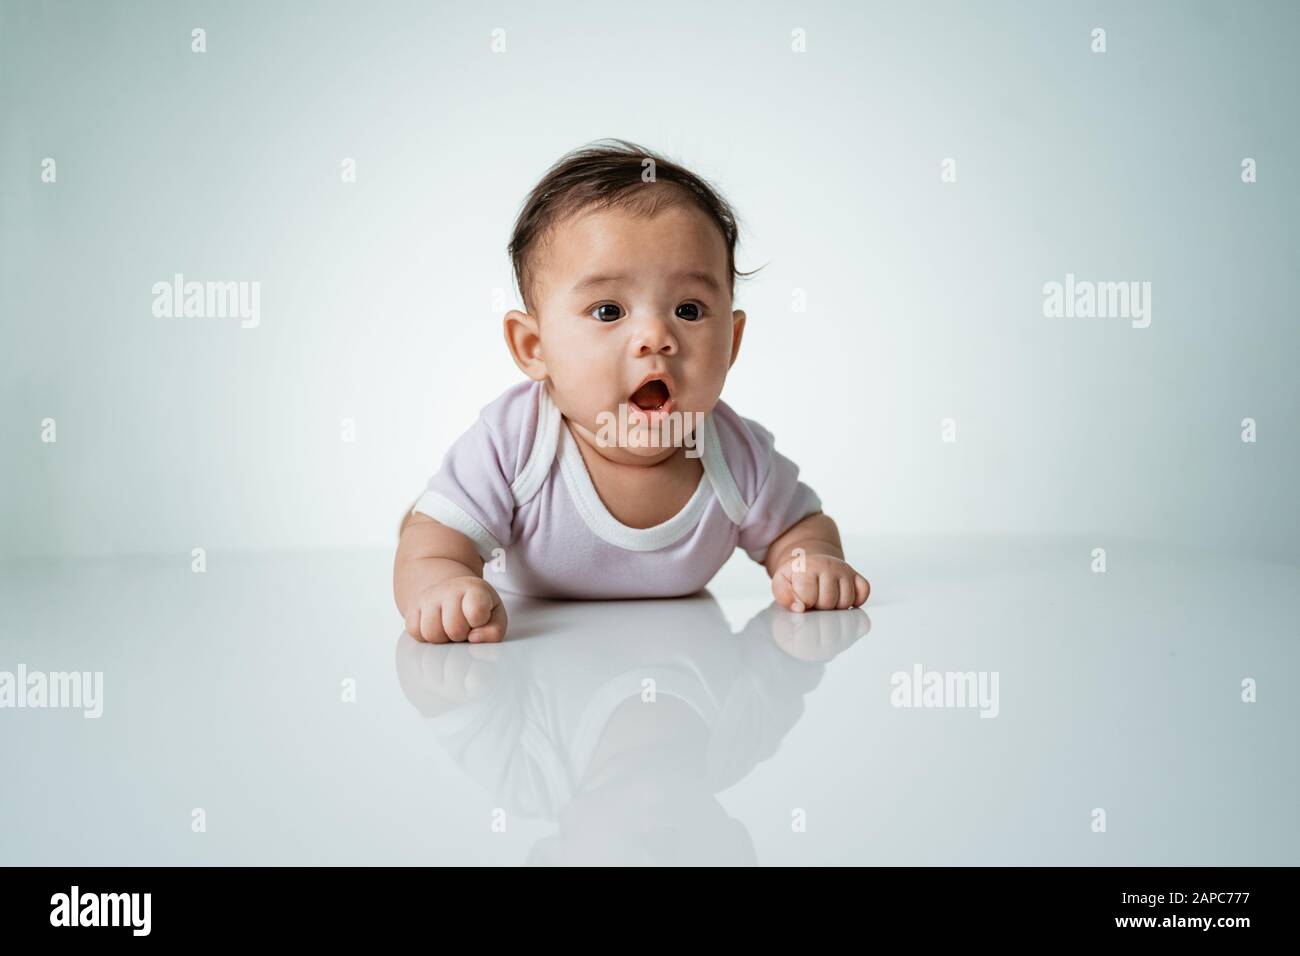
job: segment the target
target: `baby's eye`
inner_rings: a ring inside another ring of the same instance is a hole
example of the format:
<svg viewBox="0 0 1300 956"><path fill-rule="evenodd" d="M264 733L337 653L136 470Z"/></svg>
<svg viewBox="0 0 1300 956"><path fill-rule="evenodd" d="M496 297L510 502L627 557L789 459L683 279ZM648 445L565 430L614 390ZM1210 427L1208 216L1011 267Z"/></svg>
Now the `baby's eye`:
<svg viewBox="0 0 1300 956"><path fill-rule="evenodd" d="M680 304L677 308L676 313L678 317L688 321L697 321L701 316L701 310L699 305L692 302Z"/></svg>
<svg viewBox="0 0 1300 956"><path fill-rule="evenodd" d="M622 316L620 307L612 303L606 303L596 307L591 313L594 317L603 322L610 322L615 321ZM614 310L612 314L606 310Z"/></svg>

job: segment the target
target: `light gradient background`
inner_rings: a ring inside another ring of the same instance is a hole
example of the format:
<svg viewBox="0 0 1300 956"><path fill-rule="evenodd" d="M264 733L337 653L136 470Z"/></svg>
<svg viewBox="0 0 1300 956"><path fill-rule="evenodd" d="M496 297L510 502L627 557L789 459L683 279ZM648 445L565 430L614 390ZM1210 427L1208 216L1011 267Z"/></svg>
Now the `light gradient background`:
<svg viewBox="0 0 1300 956"><path fill-rule="evenodd" d="M751 322L723 398L770 428L846 531L868 535L1004 533L1147 539L1293 561L1300 557L1296 495L1300 406L1296 186L1300 8L1291 3L566 3L0 3L0 556L76 555L392 545L399 515L481 407L520 377L502 343L501 314L516 303L505 247L520 200L561 153L603 135L630 138L682 161L719 185L743 220L739 268L766 267L737 292ZM260 281L262 322L153 318L151 285L179 271L189 279ZM1041 286L1070 272L1083 279L1152 282L1153 322L1044 318ZM191 28L207 29L207 53L190 52ZM1107 53L1090 52L1092 27L1107 29ZM1241 182L1242 157L1257 159L1258 183ZM957 159L958 183L939 181L943 158ZM1258 420L1258 443L1239 440L1245 416ZM57 184L40 182L42 158L57 160ZM342 158L356 158L358 182L340 182ZM39 440L44 417L57 419L57 444ZM356 419L357 442L340 441L342 418ZM941 419L955 419L958 441L940 441ZM506 53L490 52L492 29L506 30ZM807 30L807 53L791 52L793 29ZM807 311L792 311L793 290L806 290Z"/></svg>

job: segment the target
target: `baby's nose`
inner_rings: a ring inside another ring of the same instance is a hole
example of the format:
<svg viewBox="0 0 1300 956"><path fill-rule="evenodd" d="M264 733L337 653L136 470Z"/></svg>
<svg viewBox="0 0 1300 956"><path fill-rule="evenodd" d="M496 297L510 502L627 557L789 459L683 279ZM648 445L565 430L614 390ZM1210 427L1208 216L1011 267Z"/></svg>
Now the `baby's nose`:
<svg viewBox="0 0 1300 956"><path fill-rule="evenodd" d="M676 341L669 324L659 317L650 317L638 324L633 341L636 354L640 355L657 353L674 354L677 348Z"/></svg>

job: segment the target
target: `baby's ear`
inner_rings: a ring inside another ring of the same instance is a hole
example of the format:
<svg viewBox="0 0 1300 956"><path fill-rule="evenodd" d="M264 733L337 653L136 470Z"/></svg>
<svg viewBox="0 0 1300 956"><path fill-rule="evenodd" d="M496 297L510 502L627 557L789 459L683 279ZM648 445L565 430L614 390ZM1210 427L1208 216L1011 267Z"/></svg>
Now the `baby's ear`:
<svg viewBox="0 0 1300 956"><path fill-rule="evenodd" d="M735 310L733 313L733 338L729 368L733 365L738 355L742 339L747 316L743 310Z"/></svg>
<svg viewBox="0 0 1300 956"><path fill-rule="evenodd" d="M504 336L513 359L518 367L532 380L541 381L547 377L547 370L542 355L538 321L535 316L518 310L510 310L503 319Z"/></svg>

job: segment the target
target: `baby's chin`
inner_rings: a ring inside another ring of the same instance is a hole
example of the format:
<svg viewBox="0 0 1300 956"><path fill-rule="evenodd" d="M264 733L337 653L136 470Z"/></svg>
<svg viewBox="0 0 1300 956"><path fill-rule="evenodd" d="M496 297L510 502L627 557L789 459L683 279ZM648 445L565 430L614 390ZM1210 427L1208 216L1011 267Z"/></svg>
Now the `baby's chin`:
<svg viewBox="0 0 1300 956"><path fill-rule="evenodd" d="M700 431L700 416L693 413L676 411L670 414L639 414L635 412L618 416L611 413L600 417L596 428L591 430L596 444L603 448L616 449L638 459L663 459L666 449L696 448Z"/></svg>
<svg viewBox="0 0 1300 956"><path fill-rule="evenodd" d="M628 456L640 461L651 462L659 461L671 456L671 452L678 452L684 449L689 450L695 446L695 437L687 435L683 443L667 442L659 442L659 444L649 444L653 439L648 437L644 440L648 443L643 446L635 445L635 436L629 436L629 443L624 446L620 446L619 450Z"/></svg>

